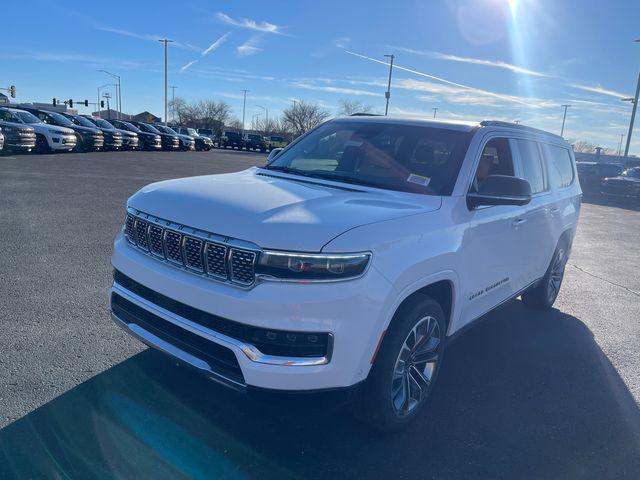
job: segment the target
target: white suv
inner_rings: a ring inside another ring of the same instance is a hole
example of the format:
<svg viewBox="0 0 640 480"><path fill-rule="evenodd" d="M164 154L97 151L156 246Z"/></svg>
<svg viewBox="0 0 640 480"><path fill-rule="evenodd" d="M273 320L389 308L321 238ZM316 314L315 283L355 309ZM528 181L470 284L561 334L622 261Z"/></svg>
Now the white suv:
<svg viewBox="0 0 640 480"><path fill-rule="evenodd" d="M242 390L321 391L354 387L356 411L382 429L398 429L408 422L423 407L435 382L448 338L498 305L521 294L524 304L536 308L550 308L558 294L578 219L581 197L572 149L561 137L519 125L493 121L472 124L369 117L349 117L324 123L282 150L273 151L266 166L235 173L163 181L143 188L129 199L124 228L115 241L113 259L115 280L111 292L112 318L140 340L197 368L221 383Z"/></svg>

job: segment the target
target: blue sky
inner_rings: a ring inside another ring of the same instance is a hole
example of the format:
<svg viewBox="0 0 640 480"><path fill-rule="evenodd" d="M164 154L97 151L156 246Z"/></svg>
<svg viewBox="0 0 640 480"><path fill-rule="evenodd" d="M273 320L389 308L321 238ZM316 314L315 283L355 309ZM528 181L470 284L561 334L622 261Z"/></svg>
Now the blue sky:
<svg viewBox="0 0 640 480"><path fill-rule="evenodd" d="M630 0L607 2L592 0L437 0L383 1L364 0L282 1L175 1L162 8L159 2L113 0L106 2L36 1L12 4L10 17L16 21L3 23L3 40L0 46L0 84L16 84L19 101L49 101L52 97L96 100L97 87L111 81L100 68L122 75L123 110L132 114L146 109L161 116L163 109L163 49L157 38L165 36L174 40L169 52L169 83L178 87L175 94L188 100L212 98L230 103L236 116L242 116L242 89L249 89L246 118L263 111L255 105L267 107L272 117L276 116L296 98L315 101L335 113L342 98L360 100L383 112L388 69L383 54L396 54L390 113L432 117L434 108L438 108L438 118L473 120L488 118L515 120L559 133L564 103L570 104L564 137L586 140L616 149L621 134L626 134L632 105L619 99L633 95L640 64L640 27L640 1ZM631 152L640 155L640 131L636 132Z"/></svg>

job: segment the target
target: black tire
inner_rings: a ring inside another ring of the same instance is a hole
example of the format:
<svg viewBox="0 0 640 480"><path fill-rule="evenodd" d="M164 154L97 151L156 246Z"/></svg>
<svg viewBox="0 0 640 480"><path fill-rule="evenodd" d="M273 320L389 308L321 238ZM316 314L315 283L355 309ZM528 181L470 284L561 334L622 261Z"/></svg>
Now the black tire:
<svg viewBox="0 0 640 480"><path fill-rule="evenodd" d="M430 296L421 296L403 306L396 314L390 325L366 382L361 386L353 406L355 416L383 432L394 432L406 427L415 418L428 402L442 363L446 332L446 319L440 304ZM412 334L417 350L414 354L406 347L410 342ZM420 397L419 401L412 398L413 389L417 384ZM424 365L412 356L418 355L430 358ZM407 372L401 371L409 363L414 366L409 368ZM417 336L419 331L424 331L424 337ZM430 327L432 336L426 333ZM405 391L404 398L400 395Z"/></svg>
<svg viewBox="0 0 640 480"><path fill-rule="evenodd" d="M37 134L36 137L36 142L34 150L35 153L49 153L50 149L47 141L43 134Z"/></svg>
<svg viewBox="0 0 640 480"><path fill-rule="evenodd" d="M558 244L543 278L534 285L521 294L521 298L523 302L527 307L540 310L546 310L552 308L560 290L568 257L568 242L564 236Z"/></svg>

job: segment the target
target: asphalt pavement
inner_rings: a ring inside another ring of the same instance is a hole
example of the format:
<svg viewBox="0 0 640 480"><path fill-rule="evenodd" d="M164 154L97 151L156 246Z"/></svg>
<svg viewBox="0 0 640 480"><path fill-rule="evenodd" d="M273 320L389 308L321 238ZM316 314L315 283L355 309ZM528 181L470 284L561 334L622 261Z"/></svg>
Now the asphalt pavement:
<svg viewBox="0 0 640 480"><path fill-rule="evenodd" d="M527 311L518 299L491 313L449 346L429 413L399 435L382 436L353 420L346 410L312 402L265 403L237 396L156 352L147 349L115 326L109 318L107 292L111 282L110 256L113 239L123 222L126 198L147 183L163 179L239 170L265 162L265 154L214 150L210 152L138 152L9 156L0 158L0 478L155 478L226 478L599 479L640 478L640 208L623 202L591 199L584 203L578 233L556 308L548 312Z"/></svg>

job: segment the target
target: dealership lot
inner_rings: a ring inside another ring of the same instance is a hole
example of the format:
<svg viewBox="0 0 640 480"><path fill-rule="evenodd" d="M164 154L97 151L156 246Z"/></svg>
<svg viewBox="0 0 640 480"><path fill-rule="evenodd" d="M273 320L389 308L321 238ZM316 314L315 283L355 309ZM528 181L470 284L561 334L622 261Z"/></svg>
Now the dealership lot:
<svg viewBox="0 0 640 480"><path fill-rule="evenodd" d="M161 179L234 171L265 162L265 154L216 150L209 152L134 152L0 157L0 229L3 241L0 291L0 478L50 477L97 478L114 475L125 478L290 477L487 478L636 478L640 467L640 278L638 274L640 215L639 207L595 198L584 204L579 230L556 309L543 313L527 310L517 300L492 313L450 347L431 407L432 415L403 434L380 438L339 410L287 401L286 407L241 399L160 355L145 348L118 329L109 319L107 292L112 274L109 262L112 241L123 220L126 198L141 186Z"/></svg>

